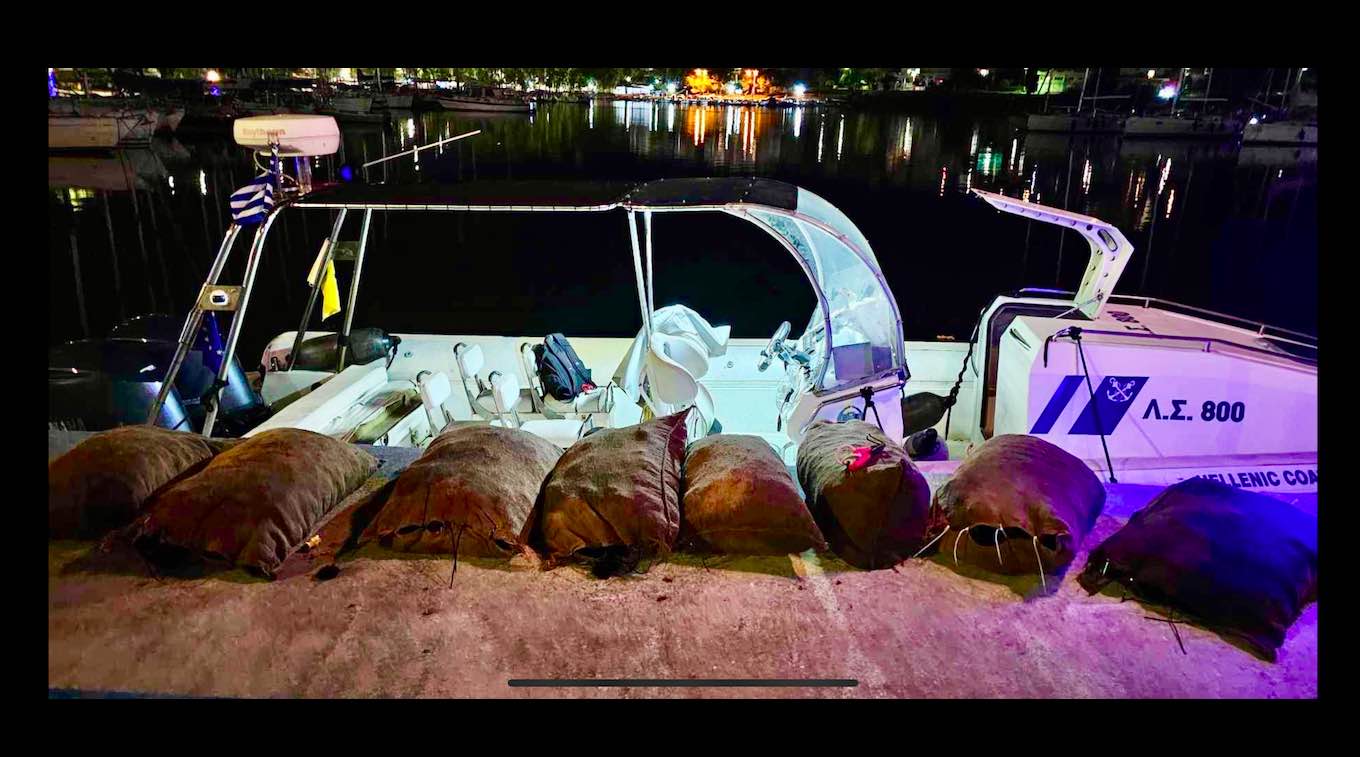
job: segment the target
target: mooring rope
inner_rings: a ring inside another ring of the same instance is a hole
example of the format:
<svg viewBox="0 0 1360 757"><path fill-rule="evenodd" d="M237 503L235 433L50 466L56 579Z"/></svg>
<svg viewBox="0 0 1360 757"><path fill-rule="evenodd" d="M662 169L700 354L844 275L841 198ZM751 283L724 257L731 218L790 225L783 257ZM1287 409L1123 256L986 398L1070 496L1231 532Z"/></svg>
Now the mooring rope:
<svg viewBox="0 0 1360 757"><path fill-rule="evenodd" d="M913 558L918 557L928 549L932 545L938 541L950 530L951 526L947 524L945 529L932 539L917 552L912 556Z"/></svg>
<svg viewBox="0 0 1360 757"><path fill-rule="evenodd" d="M1037 535L1033 537L1033 546L1035 551L1036 559L1038 566L1042 589L1046 592L1046 579L1038 544L1038 539Z"/></svg>
<svg viewBox="0 0 1360 757"><path fill-rule="evenodd" d="M971 529L971 525L960 531L953 549L953 558L956 565L958 564L957 552L959 543L963 535Z"/></svg>

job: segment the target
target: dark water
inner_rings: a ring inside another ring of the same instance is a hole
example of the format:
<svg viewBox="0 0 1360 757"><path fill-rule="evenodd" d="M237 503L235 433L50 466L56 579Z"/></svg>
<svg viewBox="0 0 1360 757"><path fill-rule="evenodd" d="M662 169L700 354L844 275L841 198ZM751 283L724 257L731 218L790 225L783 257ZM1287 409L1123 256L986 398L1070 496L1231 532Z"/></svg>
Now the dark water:
<svg viewBox="0 0 1360 757"><path fill-rule="evenodd" d="M342 163L356 164L479 127L482 135L373 168L368 180L395 182L522 178L637 180L682 176L761 175L805 186L844 210L870 241L901 307L907 339L967 338L978 312L996 293L1026 286L1075 288L1088 255L1080 237L993 211L966 191L974 186L1098 216L1119 226L1137 249L1116 291L1163 297L1313 333L1317 323L1316 151L1019 134L1008 119L848 112L832 109L789 110L596 102L542 106L531 116L462 117L450 114L397 112L384 124L345 125L343 153L318 162L317 179L328 180ZM398 331L632 336L639 324L625 214L485 214L376 213L355 323ZM224 134L194 137L184 129L178 139L113 156L49 157L51 342L105 334L122 318L153 311L182 315L193 299L229 220L227 196L254 175L251 159ZM773 240L741 220L716 214L678 214L655 219L656 303L684 302L744 337L766 337L786 318L801 328L815 302L800 269ZM286 211L271 233L241 344L242 361L251 367L267 338L296 326L307 297L306 272L332 221L328 211ZM237 283L244 273L244 239L222 282ZM360 214L353 213L341 238L357 239ZM343 298L349 265L339 265Z"/></svg>

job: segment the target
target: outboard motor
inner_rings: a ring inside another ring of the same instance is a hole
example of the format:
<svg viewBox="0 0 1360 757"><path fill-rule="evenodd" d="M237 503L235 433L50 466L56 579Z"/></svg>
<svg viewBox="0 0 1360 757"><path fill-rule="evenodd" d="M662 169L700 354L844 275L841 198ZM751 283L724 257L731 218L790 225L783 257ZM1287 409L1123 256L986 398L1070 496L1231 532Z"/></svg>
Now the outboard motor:
<svg viewBox="0 0 1360 757"><path fill-rule="evenodd" d="M158 395L175 350L175 343L137 339L76 340L49 350L49 428L98 431L125 425L143 425ZM161 409L156 424L166 428L192 430L192 423L178 392L172 389Z"/></svg>
<svg viewBox="0 0 1360 757"><path fill-rule="evenodd" d="M396 354L401 338L378 328L352 328L349 339L349 348L346 353L345 366L364 365L385 357L390 365ZM300 370L312 370L331 371L336 369L339 350L339 334L328 334L304 340L301 344L293 368Z"/></svg>
<svg viewBox="0 0 1360 757"><path fill-rule="evenodd" d="M145 423L148 412L154 404L177 347L180 325L170 316L153 315L134 318L114 328L110 339L74 341L49 350L49 424L55 427L97 430ZM200 349L190 350L157 419L158 426L193 431L201 430L206 411L203 400L216 378ZM220 398L219 421L214 435L239 436L266 419L270 413L260 397L253 391L238 361L232 360Z"/></svg>

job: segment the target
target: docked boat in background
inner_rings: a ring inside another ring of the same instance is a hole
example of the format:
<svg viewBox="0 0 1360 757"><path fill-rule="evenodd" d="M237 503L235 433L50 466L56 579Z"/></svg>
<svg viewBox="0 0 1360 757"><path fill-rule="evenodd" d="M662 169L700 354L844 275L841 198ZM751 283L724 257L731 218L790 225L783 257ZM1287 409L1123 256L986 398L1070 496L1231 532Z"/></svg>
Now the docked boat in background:
<svg viewBox="0 0 1360 757"><path fill-rule="evenodd" d="M1243 131L1243 144L1316 147L1317 141L1317 92L1303 89L1305 67L1295 72L1291 69L1285 73L1285 85L1278 103L1273 103L1271 92L1263 92L1264 100L1254 100L1254 104L1261 107L1260 115L1253 117Z"/></svg>
<svg viewBox="0 0 1360 757"><path fill-rule="evenodd" d="M1285 146L1292 145L1316 147L1317 141L1317 121L1291 120L1283 121L1261 121L1250 123L1244 128L1242 138L1243 144L1278 145Z"/></svg>
<svg viewBox="0 0 1360 757"><path fill-rule="evenodd" d="M445 110L520 113L528 113L532 106L531 101L527 98L498 87L471 85L452 92L440 92L435 95L437 102Z"/></svg>
<svg viewBox="0 0 1360 757"><path fill-rule="evenodd" d="M1210 139L1226 140L1235 138L1242 133L1243 123L1239 117L1228 115L1191 115L1183 113L1168 114L1130 117L1125 121L1124 136L1130 138Z"/></svg>
<svg viewBox="0 0 1360 757"><path fill-rule="evenodd" d="M1025 131L1040 133L1079 133L1084 134L1117 133L1123 132L1125 119L1117 114L1089 112L1080 113L1030 114L1026 121Z"/></svg>
<svg viewBox="0 0 1360 757"><path fill-rule="evenodd" d="M1235 139L1242 131L1244 119L1235 114L1216 112L1214 108L1221 109L1229 101L1225 98L1212 98L1213 69L1206 69L1202 76L1203 93L1195 96L1183 95L1181 90L1193 81L1190 70L1182 68L1170 103L1162 113L1151 113L1127 118L1124 137L1135 138L1201 139Z"/></svg>
<svg viewBox="0 0 1360 757"><path fill-rule="evenodd" d="M1083 77L1082 91L1075 108L1051 114L1047 112L1047 98L1045 98L1045 112L1041 114L1030 114L1025 121L1024 128L1027 132L1044 133L1091 134L1120 133L1124 130L1124 117L1121 113L1100 111L1097 104L1102 100L1122 100L1128 97L1123 95L1100 96L1098 79L1092 95L1086 96L1086 79L1090 72L1088 68ZM1091 110L1085 113L1084 108L1087 101L1091 101Z"/></svg>
<svg viewBox="0 0 1360 757"><path fill-rule="evenodd" d="M48 130L48 149L112 149L117 147L144 146L149 144L160 120L160 114L152 111L132 111L120 113L111 113L100 115L49 115Z"/></svg>
<svg viewBox="0 0 1360 757"><path fill-rule="evenodd" d="M185 108L174 106L149 106L144 103L124 98L80 98L63 97L48 99L49 117L125 117L142 116L153 123L153 132L173 133L178 127L185 114Z"/></svg>
<svg viewBox="0 0 1360 757"><path fill-rule="evenodd" d="M367 114L371 111L374 99L372 96L364 95L338 94L324 100L323 112L328 111L344 115Z"/></svg>

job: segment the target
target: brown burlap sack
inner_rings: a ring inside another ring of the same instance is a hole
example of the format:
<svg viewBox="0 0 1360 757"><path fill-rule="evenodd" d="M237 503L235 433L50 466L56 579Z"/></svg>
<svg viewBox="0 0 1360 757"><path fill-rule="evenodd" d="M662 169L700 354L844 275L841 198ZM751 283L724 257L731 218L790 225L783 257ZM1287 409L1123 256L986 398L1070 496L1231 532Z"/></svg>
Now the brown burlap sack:
<svg viewBox="0 0 1360 757"><path fill-rule="evenodd" d="M195 472L220 451L222 443L195 434L148 426L126 426L94 434L49 463L49 539L97 538L134 520L153 493L171 482Z"/></svg>
<svg viewBox="0 0 1360 757"><path fill-rule="evenodd" d="M757 436L720 434L702 438L690 446L685 459L679 546L687 550L759 555L796 553L811 549L826 549L825 541L786 467L767 441Z"/></svg>
<svg viewBox="0 0 1360 757"><path fill-rule="evenodd" d="M1104 507L1105 489L1094 473L1079 459L1058 447L1035 436L1011 434L996 436L977 447L935 494L931 508L932 536L940 536L946 524L949 530L936 546L963 561L1002 574L1041 573L1054 574L1069 565Z"/></svg>
<svg viewBox="0 0 1360 757"><path fill-rule="evenodd" d="M422 456L403 471L390 498L364 534L361 541L376 539L392 549L412 552L452 554L456 546L458 555L488 557L508 557L524 548L543 483L563 451L540 437L515 429L470 424L457 426L434 439Z"/></svg>
<svg viewBox="0 0 1360 757"><path fill-rule="evenodd" d="M1266 494L1232 487L1211 479L1191 478L1166 488L1093 551L1077 582L1092 595L1113 581L1143 601L1188 613L1190 618L1221 633L1245 640L1253 652L1272 662L1290 627L1318 596L1318 522L1316 516Z"/></svg>
<svg viewBox="0 0 1360 757"><path fill-rule="evenodd" d="M256 569L269 576L288 554L310 536L324 516L377 469L377 459L357 447L311 431L283 428L270 430L240 442L215 457L200 472L160 491L149 504L146 513L131 526L131 537L153 563L194 556Z"/></svg>
<svg viewBox="0 0 1360 757"><path fill-rule="evenodd" d="M572 557L594 561L597 576L631 571L642 558L666 555L671 551L678 534L680 515L679 488L686 443L687 410L628 427L601 430L580 440L564 453L546 482L541 523L534 540L547 555L549 566Z"/></svg>
<svg viewBox="0 0 1360 757"><path fill-rule="evenodd" d="M797 454L797 473L814 517L832 550L849 564L866 569L889 567L912 556L922 545L926 531L930 496L929 485L901 448L876 426L860 421L837 423L817 420L805 432ZM849 470L846 465L855 447L882 444L882 451L862 470Z"/></svg>

